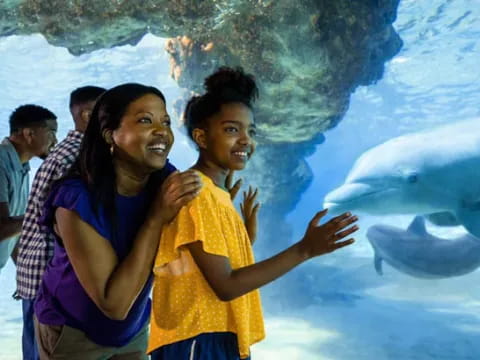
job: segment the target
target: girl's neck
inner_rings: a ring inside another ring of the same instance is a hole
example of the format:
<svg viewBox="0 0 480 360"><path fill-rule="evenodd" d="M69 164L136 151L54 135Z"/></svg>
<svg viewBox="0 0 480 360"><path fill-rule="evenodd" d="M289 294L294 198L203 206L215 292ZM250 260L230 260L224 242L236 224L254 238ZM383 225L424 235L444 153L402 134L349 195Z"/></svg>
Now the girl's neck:
<svg viewBox="0 0 480 360"><path fill-rule="evenodd" d="M126 168L120 164L116 163L115 165L116 175L116 185L118 194L125 196L134 196L138 194L146 185L149 178L149 174L138 171L132 171Z"/></svg>
<svg viewBox="0 0 480 360"><path fill-rule="evenodd" d="M206 161L200 157L192 168L201 172L207 176L213 181L215 185L225 190L225 184L226 178L228 174L228 170L221 168L217 165L209 161Z"/></svg>

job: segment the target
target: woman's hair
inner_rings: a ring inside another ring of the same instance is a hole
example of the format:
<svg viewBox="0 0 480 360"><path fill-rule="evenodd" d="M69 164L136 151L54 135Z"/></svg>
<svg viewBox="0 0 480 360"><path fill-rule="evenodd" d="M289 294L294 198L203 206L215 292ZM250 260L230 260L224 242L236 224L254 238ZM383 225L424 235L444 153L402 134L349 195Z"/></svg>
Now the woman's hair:
<svg viewBox="0 0 480 360"><path fill-rule="evenodd" d="M106 130L112 131L120 127L121 120L130 104L144 95L151 94L158 96L165 102L165 97L157 88L134 83L127 83L115 87L105 92L99 97L93 110L88 125L84 134L77 161L72 167L69 176L80 177L88 186L97 215L100 205L104 208L106 214L112 221L112 227L115 222L115 211L116 177L110 145L105 141L104 134Z"/></svg>
<svg viewBox="0 0 480 360"><path fill-rule="evenodd" d="M222 105L230 103L241 103L252 109L252 104L258 96L258 89L255 80L253 76L244 72L242 68L238 68L220 67L217 71L205 79L204 86L206 93L200 96L194 96L188 101L184 116L184 121L189 136L193 141L192 133L195 128L203 128L207 119L219 112Z"/></svg>

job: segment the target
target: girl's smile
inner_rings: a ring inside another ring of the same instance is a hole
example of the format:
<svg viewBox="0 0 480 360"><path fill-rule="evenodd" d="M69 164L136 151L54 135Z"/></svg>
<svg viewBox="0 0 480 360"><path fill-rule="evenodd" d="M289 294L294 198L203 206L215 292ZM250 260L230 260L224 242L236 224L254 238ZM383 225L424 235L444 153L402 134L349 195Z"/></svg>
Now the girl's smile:
<svg viewBox="0 0 480 360"><path fill-rule="evenodd" d="M229 103L221 106L220 111L208 119L205 134L205 147L201 147L201 155L208 159L219 167L226 170L240 170L244 168L247 162L255 151L256 143L254 139L256 132L253 116L251 109L240 103Z"/></svg>
<svg viewBox="0 0 480 360"><path fill-rule="evenodd" d="M256 128L254 123L253 114L250 108L244 104L235 102L236 103L227 103L222 105L219 112L208 118L204 128L196 128L193 132L193 137L199 148L200 154L199 159L194 168L201 171L211 177L217 185L222 186L225 182L225 178L230 170L241 170L245 167L247 162L255 151L256 143L254 139L256 132Z"/></svg>

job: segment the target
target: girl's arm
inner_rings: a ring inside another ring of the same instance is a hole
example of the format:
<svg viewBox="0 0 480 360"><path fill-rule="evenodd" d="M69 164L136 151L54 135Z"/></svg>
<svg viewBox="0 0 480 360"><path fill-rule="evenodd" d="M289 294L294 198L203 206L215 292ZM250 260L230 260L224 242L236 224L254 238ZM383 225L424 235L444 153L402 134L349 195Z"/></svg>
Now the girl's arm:
<svg viewBox="0 0 480 360"><path fill-rule="evenodd" d="M119 261L109 241L100 235L74 212L63 208L58 208L56 212L56 230L63 242L70 261L81 284L91 299L106 316L115 320L122 320L126 318L131 307L144 286L151 272L159 241L162 226L170 221L176 214L180 208L196 196L201 186L201 181L195 172L189 171L182 173L176 172L169 176L162 186L145 222L140 229L137 234L130 252L122 262Z"/></svg>
<svg viewBox="0 0 480 360"><path fill-rule="evenodd" d="M220 300L225 301L230 301L270 282L283 275L301 263L313 257L328 253L353 243L353 238L345 241L339 241L359 229L356 225L346 229L345 228L354 223L358 218L347 213L332 219L323 225L318 225L319 219L326 214L326 210L317 213L310 222L305 235L299 242L278 254L268 259L233 271L228 258L207 253L203 250L201 240L187 245L197 265L207 281Z"/></svg>

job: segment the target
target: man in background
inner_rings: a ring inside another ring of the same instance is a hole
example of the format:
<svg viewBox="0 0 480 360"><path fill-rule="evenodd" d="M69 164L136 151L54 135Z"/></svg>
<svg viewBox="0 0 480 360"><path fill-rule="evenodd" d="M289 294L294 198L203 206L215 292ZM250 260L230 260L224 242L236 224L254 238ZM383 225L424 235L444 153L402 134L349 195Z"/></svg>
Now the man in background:
<svg viewBox="0 0 480 360"><path fill-rule="evenodd" d="M93 86L85 86L74 90L70 96L70 110L76 129L69 131L67 137L56 146L39 168L34 178L19 242L17 268L17 298L22 299L23 321L22 347L24 360L37 360L39 357L34 335L33 316L34 312L33 305L46 266L53 254L54 238L43 233L37 221L41 215L44 204L53 182L63 177L78 156L82 138L97 98L104 92L104 88Z"/></svg>
<svg viewBox="0 0 480 360"><path fill-rule="evenodd" d="M56 116L49 110L37 105L28 104L18 107L11 115L9 121L10 135L1 142L0 147L0 272L10 257L16 263L16 246L27 204L29 188L29 160L34 157L45 158L56 143L56 135L57 127Z"/></svg>

